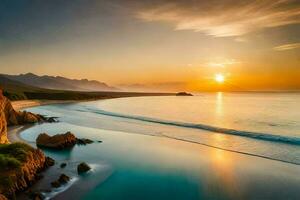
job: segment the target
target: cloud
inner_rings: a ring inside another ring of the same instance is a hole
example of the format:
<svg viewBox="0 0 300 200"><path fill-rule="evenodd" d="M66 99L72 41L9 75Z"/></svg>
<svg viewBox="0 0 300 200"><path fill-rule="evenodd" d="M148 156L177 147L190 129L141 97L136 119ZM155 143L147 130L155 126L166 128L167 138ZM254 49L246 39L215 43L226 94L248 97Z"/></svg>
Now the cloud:
<svg viewBox="0 0 300 200"><path fill-rule="evenodd" d="M240 37L238 37L234 39L234 41L239 42L246 43L250 41L246 38Z"/></svg>
<svg viewBox="0 0 300 200"><path fill-rule="evenodd" d="M278 46L273 48L275 51L282 51L294 49L300 48L300 43L290 43L292 44L287 44Z"/></svg>
<svg viewBox="0 0 300 200"><path fill-rule="evenodd" d="M206 66L215 67L224 67L232 65L239 64L240 62L234 59L216 59L216 60L209 62L205 64Z"/></svg>
<svg viewBox="0 0 300 200"><path fill-rule="evenodd" d="M150 3L146 3L146 1L139 1L138 9L136 12L136 17L146 21L155 21L171 23L175 26L175 30L192 30L198 32L200 32L217 37L238 36L266 28L282 26L292 24L296 24L300 23L300 2L297 0L268 0L260 1L246 0L242 1L236 0L212 0L208 1L204 0L175 0L171 1L165 0L154 0Z"/></svg>

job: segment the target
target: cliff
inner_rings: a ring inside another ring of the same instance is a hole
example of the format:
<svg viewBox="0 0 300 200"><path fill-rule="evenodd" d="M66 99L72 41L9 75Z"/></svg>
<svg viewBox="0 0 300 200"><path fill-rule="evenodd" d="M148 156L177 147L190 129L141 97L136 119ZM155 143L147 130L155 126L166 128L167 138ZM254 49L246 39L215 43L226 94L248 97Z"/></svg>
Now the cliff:
<svg viewBox="0 0 300 200"><path fill-rule="evenodd" d="M47 159L44 154L40 149L36 149L26 144L22 143L14 143L12 144L1 144L0 147L0 193L10 199L14 199L15 195L15 192L22 191L26 189L39 178L38 173L42 170L47 167L46 162Z"/></svg>
<svg viewBox="0 0 300 200"><path fill-rule="evenodd" d="M1 90L0 91L0 144L4 144L9 143L8 139L7 138L7 126L16 125L20 125L44 121L53 120L52 117L48 119L40 115L31 113L31 112L22 111L18 111L14 110L13 106L7 98L3 96Z"/></svg>
<svg viewBox="0 0 300 200"><path fill-rule="evenodd" d="M7 134L7 128L6 111L5 113L6 105L6 98L3 96L1 90L0 92L0 144L3 144L8 143Z"/></svg>
<svg viewBox="0 0 300 200"><path fill-rule="evenodd" d="M38 172L47 167L47 159L43 153L40 149L36 149L26 144L22 143L15 143L9 144L7 136L7 125L19 125L29 123L33 123L41 121L45 121L43 116L37 115L29 112L23 111L24 112L14 110L9 100L3 96L0 89L0 199L5 199L5 197L11 199L15 199L15 192L22 191L29 187L33 182L38 179Z"/></svg>

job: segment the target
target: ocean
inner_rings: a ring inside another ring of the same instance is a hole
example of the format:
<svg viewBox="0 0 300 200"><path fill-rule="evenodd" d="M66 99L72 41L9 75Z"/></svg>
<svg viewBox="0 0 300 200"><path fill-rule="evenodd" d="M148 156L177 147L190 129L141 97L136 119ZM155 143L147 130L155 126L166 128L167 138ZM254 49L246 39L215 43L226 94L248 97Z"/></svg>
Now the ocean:
<svg viewBox="0 0 300 200"><path fill-rule="evenodd" d="M70 131L79 137L83 137L104 142L83 146L76 146L72 150L60 152L44 150L46 154L56 159L58 163L67 162L69 166L61 171L74 178L72 184L45 194L50 198L61 199L168 199L300 199L300 193L300 93L218 93L200 93L194 96L136 97L112 99L78 103L49 105L30 108L25 110L46 115L59 117L59 123L36 125L21 132L21 137L34 146L37 135L43 132L54 134ZM84 160L91 165L94 170L83 176L77 176L76 171L76 164ZM35 186L39 188L47 187L46 183L42 183Z"/></svg>

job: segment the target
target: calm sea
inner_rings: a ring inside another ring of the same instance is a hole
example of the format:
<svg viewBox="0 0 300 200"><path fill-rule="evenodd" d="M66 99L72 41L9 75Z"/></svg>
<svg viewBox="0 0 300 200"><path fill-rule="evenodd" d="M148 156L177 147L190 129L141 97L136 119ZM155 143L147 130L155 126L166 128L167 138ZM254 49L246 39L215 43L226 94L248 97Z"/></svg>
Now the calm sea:
<svg viewBox="0 0 300 200"><path fill-rule="evenodd" d="M53 134L65 132L70 130L80 137L85 137L104 142L81 147L76 147L70 151L57 153L59 152L44 151L60 162L69 162L69 167L64 171L78 180L67 191L74 191L59 194L55 198L96 199L242 199L295 199L299 198L300 179L298 175L300 170L300 93L203 93L192 97L187 96L161 97L145 97L123 98L71 104L63 104L43 106L27 109L33 112L59 117L60 123L37 125L22 132L21 137L33 144L38 134L42 132ZM79 178L73 168L79 161L85 161L93 165L93 172L89 175ZM48 195L58 194L59 190Z"/></svg>

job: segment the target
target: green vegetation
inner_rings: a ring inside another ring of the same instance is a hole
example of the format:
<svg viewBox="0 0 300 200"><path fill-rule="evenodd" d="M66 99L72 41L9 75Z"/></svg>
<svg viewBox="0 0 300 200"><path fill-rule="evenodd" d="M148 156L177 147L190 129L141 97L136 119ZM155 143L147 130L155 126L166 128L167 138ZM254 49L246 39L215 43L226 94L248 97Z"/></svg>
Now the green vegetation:
<svg viewBox="0 0 300 200"><path fill-rule="evenodd" d="M28 145L23 143L15 143L11 144L0 144L0 193L2 193L5 195L9 195L9 188L13 186L14 182L11 177L7 174L14 170L19 170L23 162L25 162L27 158L28 153L32 152L34 149Z"/></svg>
<svg viewBox="0 0 300 200"><path fill-rule="evenodd" d="M21 166L21 162L19 161L15 158L8 155L4 155L0 154L0 170L7 170L19 168Z"/></svg>
<svg viewBox="0 0 300 200"><path fill-rule="evenodd" d="M22 162L25 162L28 154L30 152L34 149L33 148L26 144L22 143L14 143L12 144L0 144L0 175L2 170L11 170L19 168L21 166Z"/></svg>

